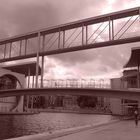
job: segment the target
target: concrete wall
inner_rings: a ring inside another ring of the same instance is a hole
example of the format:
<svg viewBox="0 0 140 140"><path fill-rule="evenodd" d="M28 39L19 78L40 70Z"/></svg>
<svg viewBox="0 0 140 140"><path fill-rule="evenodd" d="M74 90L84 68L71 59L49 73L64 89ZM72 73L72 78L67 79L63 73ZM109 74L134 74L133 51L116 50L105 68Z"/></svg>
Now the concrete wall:
<svg viewBox="0 0 140 140"><path fill-rule="evenodd" d="M113 114L120 115L123 113L122 110L122 106L121 99L113 98L111 98L110 101L110 108Z"/></svg>
<svg viewBox="0 0 140 140"><path fill-rule="evenodd" d="M10 112L13 108L15 105L15 103L5 102L0 102L0 112Z"/></svg>
<svg viewBox="0 0 140 140"><path fill-rule="evenodd" d="M113 78L115 79L111 79L111 88L114 89L121 89L123 85L121 78Z"/></svg>

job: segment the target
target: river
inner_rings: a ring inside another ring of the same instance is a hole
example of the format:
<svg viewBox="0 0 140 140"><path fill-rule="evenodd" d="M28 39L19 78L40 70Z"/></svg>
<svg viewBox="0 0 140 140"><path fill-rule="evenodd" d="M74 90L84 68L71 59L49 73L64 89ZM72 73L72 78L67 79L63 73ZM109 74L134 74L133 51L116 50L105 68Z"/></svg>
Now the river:
<svg viewBox="0 0 140 140"><path fill-rule="evenodd" d="M72 127L81 126L91 124L93 125L102 124L102 123L111 121L114 118L110 115L103 115L85 114L81 114L63 113L39 113L41 114L27 115L0 115L0 140L17 137L21 136L34 134L41 133L45 132L58 130Z"/></svg>

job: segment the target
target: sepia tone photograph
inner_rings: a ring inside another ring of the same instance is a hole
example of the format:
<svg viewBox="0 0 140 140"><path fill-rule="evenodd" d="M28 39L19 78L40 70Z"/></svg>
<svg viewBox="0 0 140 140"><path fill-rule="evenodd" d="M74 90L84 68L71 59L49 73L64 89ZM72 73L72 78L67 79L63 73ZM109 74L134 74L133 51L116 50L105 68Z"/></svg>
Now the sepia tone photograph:
<svg viewBox="0 0 140 140"><path fill-rule="evenodd" d="M140 0L49 0L0 0L0 140L140 140L140 128L139 124L140 114Z"/></svg>

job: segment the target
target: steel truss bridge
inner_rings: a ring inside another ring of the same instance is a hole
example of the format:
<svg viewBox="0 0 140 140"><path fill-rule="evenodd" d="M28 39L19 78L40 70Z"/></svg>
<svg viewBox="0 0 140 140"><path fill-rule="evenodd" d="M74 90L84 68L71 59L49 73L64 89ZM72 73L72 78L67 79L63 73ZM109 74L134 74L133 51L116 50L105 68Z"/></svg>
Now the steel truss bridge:
<svg viewBox="0 0 140 140"><path fill-rule="evenodd" d="M23 92L23 90L18 90L19 93L24 94L27 91L31 91L38 92L37 87L38 89L39 77L39 70L38 65L39 67L40 56L41 58L41 88L43 88L44 60L44 56L63 53L76 51L89 49L93 49L103 47L128 43L139 42L140 40L140 25L139 27L140 19L140 6L135 8L129 9L108 14L94 17L81 20L69 23L48 28L39 30L16 36L0 40L0 49L1 53L0 58L0 62L6 62L36 57L37 61L36 70L36 83L35 85L36 89L27 89ZM50 92L48 87L45 92L44 89L39 89L41 94L48 91ZM0 91L1 96L6 91ZM10 91L8 91L6 95L10 95ZM16 90L12 90L11 94ZM64 89L64 91L66 90L68 89Z"/></svg>

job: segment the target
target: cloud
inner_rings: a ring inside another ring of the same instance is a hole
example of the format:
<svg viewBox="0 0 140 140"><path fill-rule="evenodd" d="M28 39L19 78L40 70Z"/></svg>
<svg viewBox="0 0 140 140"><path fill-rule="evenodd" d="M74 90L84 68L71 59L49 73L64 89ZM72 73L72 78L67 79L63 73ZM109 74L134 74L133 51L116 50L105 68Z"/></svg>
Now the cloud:
<svg viewBox="0 0 140 140"><path fill-rule="evenodd" d="M89 0L83 1L76 0L72 2L68 0L41 0L42 1L34 0L23 0L25 1L14 0L8 1L10 0L1 0L0 10L1 20L2 21L0 24L3 24L5 29L6 27L10 36L17 34L23 33L48 27L76 20L83 18L88 17L88 9L90 12L90 7L94 8L92 15L93 16L97 14L97 12L94 12L99 8L97 8L93 5L97 5L102 7L104 2L102 3L98 2L98 0L93 0L95 1ZM86 13L85 15L84 17L84 13Z"/></svg>
<svg viewBox="0 0 140 140"><path fill-rule="evenodd" d="M69 22L86 18L96 16L102 14L108 13L114 11L122 10L125 8L129 8L133 6L139 6L139 1L133 0L127 1L129 0L93 0L76 0L72 1L68 0L40 0L42 1L34 0L25 0L21 1L17 0L1 0L0 11L1 22L0 25L0 37L2 38L32 31ZM121 45L114 47L105 48L82 51L57 55L53 55L46 58L45 65L45 77L55 78L66 77L90 77L108 75L112 75L118 71L119 72L120 70L127 61L129 59L131 50L132 44L125 45ZM35 47L29 47L29 51L32 51ZM136 42L134 46L138 45ZM102 36L101 39L105 39ZM33 46L32 44L29 45Z"/></svg>

